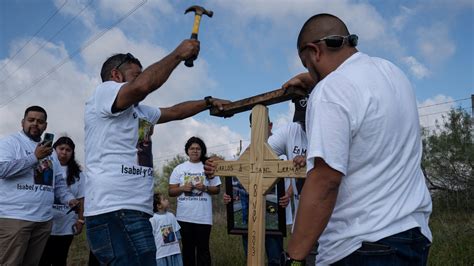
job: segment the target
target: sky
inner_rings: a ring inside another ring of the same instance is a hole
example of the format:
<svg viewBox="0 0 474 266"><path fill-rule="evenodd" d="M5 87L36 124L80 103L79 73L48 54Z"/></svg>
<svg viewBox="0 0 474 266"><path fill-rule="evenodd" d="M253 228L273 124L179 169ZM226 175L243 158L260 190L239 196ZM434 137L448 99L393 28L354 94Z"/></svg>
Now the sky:
<svg viewBox="0 0 474 266"><path fill-rule="evenodd" d="M167 107L183 101L201 99L208 95L234 101L277 89L294 75L305 71L297 54L296 39L303 23L314 14L330 13L342 18L350 32L359 35L358 51L390 60L404 71L412 83L418 102L421 126L431 128L452 108L461 108L471 113L471 96L474 92L474 0L403 0L399 1L307 0L248 0L234 1L218 0L196 1L146 0L0 0L0 138L20 130L24 111L30 105L40 105L48 111L48 131L57 136L68 135L76 142L76 156L82 165L84 157L84 104L100 81L99 73L103 62L112 54L131 52L146 67L172 52L179 43L190 36L194 17L193 13L183 14L188 7L197 4L215 12L213 18L202 17L199 35L201 51L193 69L180 64L165 84L146 98L144 104L159 107ZM245 144L250 138L247 111L226 119L212 116L206 111L193 117L156 126L152 139L155 165L159 168L178 154L184 155L184 144L189 137L198 136L204 140L210 153L216 153L229 158L236 154L241 141ZM293 107L289 101L269 106L269 113L275 129L292 120Z"/></svg>

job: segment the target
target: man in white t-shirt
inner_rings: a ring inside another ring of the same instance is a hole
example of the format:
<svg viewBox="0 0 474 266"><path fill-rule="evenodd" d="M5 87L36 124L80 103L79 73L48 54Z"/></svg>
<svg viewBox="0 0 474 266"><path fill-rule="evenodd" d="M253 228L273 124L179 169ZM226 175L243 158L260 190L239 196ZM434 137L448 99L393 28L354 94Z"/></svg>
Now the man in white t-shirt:
<svg viewBox="0 0 474 266"><path fill-rule="evenodd" d="M311 88L319 81L309 97L306 125L308 137L307 166L308 171L301 197L292 237L289 241L286 263L290 264L304 258L315 241L319 241L317 265L378 265L390 263L400 265L425 265L432 237L428 224L432 206L431 199L421 168L421 147L419 123L415 96L410 83L401 70L387 60L371 57L357 51L357 35L350 35L345 24L337 17L327 14L319 14L310 18L301 29L298 39L297 46L300 58L308 73L299 74L283 86L296 85Z"/></svg>
<svg viewBox="0 0 474 266"><path fill-rule="evenodd" d="M0 265L37 265L39 261L51 231L53 214L52 209L55 196L63 203L72 207L79 203L70 192L65 181L61 176L62 170L59 162L55 156L51 156L53 150L51 141L41 144L41 137L47 126L47 112L40 106L31 106L26 109L22 123L22 131L0 139Z"/></svg>
<svg viewBox="0 0 474 266"><path fill-rule="evenodd" d="M182 102L168 108L158 108L139 104L149 94L161 87L181 61L195 57L199 51L199 42L195 40L185 40L172 52L159 61L142 70L142 66L139 60L129 53L113 55L104 62L101 71L102 82L85 104L85 173L86 177L85 202L86 230L90 247L93 253L102 264L116 263L126 265L155 265L156 249L151 227L148 219L152 216L153 176L153 168L148 164L140 165L136 145L147 136L151 125L187 118L211 107L222 108L222 104L228 102L207 96L204 100Z"/></svg>
<svg viewBox="0 0 474 266"><path fill-rule="evenodd" d="M292 101L295 107L293 121L275 131L269 138L268 142L276 154L281 154L286 156L288 160L293 160L295 164L303 168L306 164L307 139L305 127L306 107L308 98L305 97L293 99ZM304 179L291 178L292 192L295 205L295 210L298 206L300 193L304 183Z"/></svg>

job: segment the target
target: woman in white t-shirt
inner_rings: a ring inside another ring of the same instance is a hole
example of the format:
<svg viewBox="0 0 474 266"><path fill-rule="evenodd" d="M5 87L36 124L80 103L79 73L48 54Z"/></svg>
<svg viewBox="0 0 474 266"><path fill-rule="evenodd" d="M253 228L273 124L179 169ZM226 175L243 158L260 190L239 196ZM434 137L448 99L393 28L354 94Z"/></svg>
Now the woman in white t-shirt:
<svg viewBox="0 0 474 266"><path fill-rule="evenodd" d="M211 258L209 248L209 242L212 223L212 199L210 195L219 194L221 181L219 177L215 177L211 179L207 178L204 172L204 163L207 158L206 155L207 151L206 146L200 138L192 137L186 142L185 151L190 160L177 166L173 171L170 177L169 186L169 196L177 197L177 212L176 217L181 228L183 263L186 266L203 265L211 265Z"/></svg>
<svg viewBox="0 0 474 266"><path fill-rule="evenodd" d="M83 213L84 191L84 185L85 181L79 165L75 159L75 143L68 137L60 137L53 145L54 150L61 165L63 172L62 176L66 181L68 187L72 193L80 202L77 208L71 211L69 206L61 204L56 198L53 207L53 222L51 234L48 240L39 265L66 265L69 248L73 240L73 236L81 233L84 223Z"/></svg>

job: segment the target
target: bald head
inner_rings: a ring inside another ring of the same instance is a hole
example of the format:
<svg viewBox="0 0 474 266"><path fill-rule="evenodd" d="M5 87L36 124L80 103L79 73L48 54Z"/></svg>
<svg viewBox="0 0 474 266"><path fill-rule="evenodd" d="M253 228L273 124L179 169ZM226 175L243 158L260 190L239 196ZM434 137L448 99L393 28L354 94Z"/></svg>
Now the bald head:
<svg viewBox="0 0 474 266"><path fill-rule="evenodd" d="M297 42L297 47L299 51L303 44L315 41L327 36L334 35L346 36L350 34L344 22L334 15L324 13L315 15L308 19L303 26L299 34Z"/></svg>

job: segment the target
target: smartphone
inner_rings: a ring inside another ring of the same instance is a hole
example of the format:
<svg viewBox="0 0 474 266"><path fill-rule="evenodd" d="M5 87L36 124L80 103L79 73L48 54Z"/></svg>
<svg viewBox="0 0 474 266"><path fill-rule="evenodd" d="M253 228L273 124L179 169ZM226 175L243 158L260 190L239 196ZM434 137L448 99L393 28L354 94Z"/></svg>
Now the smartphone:
<svg viewBox="0 0 474 266"><path fill-rule="evenodd" d="M66 215L67 214L71 213L70 212L78 210L78 207L80 206L76 205L72 207L67 211Z"/></svg>
<svg viewBox="0 0 474 266"><path fill-rule="evenodd" d="M52 146L54 138L54 134L50 133L45 133L44 138L42 142L43 145L46 145L50 147Z"/></svg>

